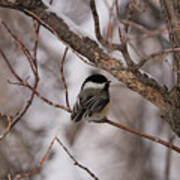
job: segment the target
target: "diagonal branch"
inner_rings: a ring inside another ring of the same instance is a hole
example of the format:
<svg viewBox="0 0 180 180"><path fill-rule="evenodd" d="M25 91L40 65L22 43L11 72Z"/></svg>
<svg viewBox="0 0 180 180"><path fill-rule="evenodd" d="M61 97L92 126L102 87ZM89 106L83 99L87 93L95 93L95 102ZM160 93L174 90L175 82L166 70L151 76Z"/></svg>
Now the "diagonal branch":
<svg viewBox="0 0 180 180"><path fill-rule="evenodd" d="M65 60L68 50L68 48L66 48L64 52L64 54L61 61L60 70L61 80L62 80L65 92L65 95L66 105L69 110L72 108L70 108L69 99L68 90L66 80L64 74L64 64Z"/></svg>
<svg viewBox="0 0 180 180"><path fill-rule="evenodd" d="M114 44L113 42L111 45L108 41L103 38L100 31L100 27L99 18L96 8L95 1L93 0L90 1L90 6L92 13L94 21L95 29L96 39L97 37L98 41L102 44L102 46L109 48L110 45L113 49L113 50L117 50L122 51L124 47L123 43L122 45L120 44Z"/></svg>
<svg viewBox="0 0 180 180"><path fill-rule="evenodd" d="M24 174L17 174L14 180L18 180L23 179L23 178L32 176L38 173L42 167L42 166L44 162L47 158L50 152L57 137L56 135L55 135L52 140L50 144L49 145L48 149L40 161L37 167L31 171Z"/></svg>
<svg viewBox="0 0 180 180"><path fill-rule="evenodd" d="M161 4L163 8L165 17L166 17L166 22L168 27L169 33L170 43L172 48L176 48L180 47L180 31L178 31L178 30L180 26L179 20L180 16L180 12L177 10L180 9L180 5L179 0L172 0L174 1L166 0L161 0ZM176 69L177 79L177 83L179 87L180 85L180 60L179 62L180 57L180 53L174 53L174 64Z"/></svg>
<svg viewBox="0 0 180 180"><path fill-rule="evenodd" d="M104 119L100 121L96 120L93 120L89 122L102 123L116 127L120 129L122 129L128 132L139 136L147 139L162 145L175 151L178 153L180 153L180 147L174 145L161 139L154 136L149 135L142 132L139 132L135 130L120 124L113 121L106 119Z"/></svg>
<svg viewBox="0 0 180 180"><path fill-rule="evenodd" d="M75 165L87 172L94 180L99 180L99 179L91 170L80 163L75 159L75 158L70 152L67 148L61 141L57 136L56 139L56 140L63 149L74 163L74 165Z"/></svg>
<svg viewBox="0 0 180 180"><path fill-rule="evenodd" d="M15 9L24 13L27 15L32 17L42 24L45 27L49 30L55 35L69 47L70 47L75 51L86 57L90 61L96 65L99 68L106 70L114 76L120 81L121 81L127 85L127 87L136 92L157 106L162 110L167 112L169 108L169 104L167 98L168 98L168 94L166 90L159 83L153 79L146 76L138 71L137 71L135 76L131 71L125 69L123 70L115 70L115 68L119 68L119 69L123 67L123 63L121 61L111 57L107 54L100 48L96 42L87 37L81 37L74 33L64 21L61 17L59 17L54 13L45 10L48 8L40 1L33 1L28 0L24 1L20 0L16 0L15 4L11 3L10 2L8 6L3 0L0 0L0 6L3 7ZM114 68L114 70L111 69Z"/></svg>

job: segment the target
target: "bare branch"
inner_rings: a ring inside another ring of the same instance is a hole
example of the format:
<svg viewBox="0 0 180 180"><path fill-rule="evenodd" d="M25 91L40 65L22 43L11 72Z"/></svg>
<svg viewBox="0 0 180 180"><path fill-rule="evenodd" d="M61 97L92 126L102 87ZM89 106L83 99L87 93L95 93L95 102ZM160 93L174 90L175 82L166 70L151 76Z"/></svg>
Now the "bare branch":
<svg viewBox="0 0 180 180"><path fill-rule="evenodd" d="M5 131L1 134L0 135L0 140L1 140L10 132L12 125L12 121L13 117L11 116L0 113L0 119L3 120L1 118L5 117L6 119L7 121L8 119L8 125Z"/></svg>
<svg viewBox="0 0 180 180"><path fill-rule="evenodd" d="M96 8L95 2L96 1L92 0L90 2L90 7L93 15L94 21L95 31L96 37L102 45L103 46L107 48L112 47L113 50L119 50L119 51L123 50L123 46L125 45L116 44L112 43L111 44L103 38L100 31L100 27L99 18Z"/></svg>
<svg viewBox="0 0 180 180"><path fill-rule="evenodd" d="M168 95L167 91L157 82L153 79L143 75L143 74L137 71L135 76L131 71L127 70L110 70L113 68L121 68L124 66L121 61L111 57L107 54L100 48L96 42L87 37L80 37L76 34L72 32L62 18L58 17L54 13L46 12L46 7L43 3L38 1L38 5L36 5L36 1L32 1L35 3L31 6L26 6L30 0L24 1L17 0L22 6L17 5L10 3L9 5L5 4L0 0L0 6L3 7L13 8L23 12L30 16L34 18L49 30L55 35L62 41L74 50L84 56L98 67L107 71L117 78L119 80L126 84L128 88L138 93L157 106L162 110L166 112L169 110Z"/></svg>
<svg viewBox="0 0 180 180"><path fill-rule="evenodd" d="M172 149L168 148L166 154L166 159L165 174L165 180L170 180L170 170L171 166L172 162L171 164L172 160L171 162L172 153ZM170 131L169 138L169 143L172 144L174 142L175 138L174 134L173 136L171 132Z"/></svg>
<svg viewBox="0 0 180 180"><path fill-rule="evenodd" d="M31 105L34 98L35 92L38 86L39 80L39 79L36 67L34 63L33 58L28 50L15 34L13 33L12 32L8 27L2 20L0 23L4 26L7 31L15 40L18 44L20 48L24 54L29 63L30 66L34 76L34 85L32 89L32 93L29 99L28 101L27 99L27 103L23 110L19 115L12 123L11 127L9 131L15 126L17 122L19 122L22 117L27 111ZM13 69L5 55L1 49L0 48L0 52L3 57L3 58L10 69L12 73L22 85L28 84L26 82L19 77Z"/></svg>
<svg viewBox="0 0 180 180"><path fill-rule="evenodd" d="M49 153L51 150L54 143L56 139L56 135L55 135L52 140L49 146L47 151L42 158L39 163L37 167L31 171L27 173L23 174L19 175L21 174L16 175L15 180L18 180L23 178L32 176L38 173L40 169L41 169L44 162L47 158Z"/></svg>
<svg viewBox="0 0 180 180"><path fill-rule="evenodd" d="M142 132L139 132L135 130L120 124L107 119L104 119L100 121L98 120L91 120L90 122L100 123L104 123L110 125L124 130L130 133L137 135L141 137L143 137L150 140L162 145L167 147L173 150L178 153L180 153L180 147L174 146L176 145L171 144L166 141L162 140L161 139L154 136L149 135Z"/></svg>
<svg viewBox="0 0 180 180"><path fill-rule="evenodd" d="M6 136L15 125L18 121L19 122L22 117L27 111L31 105L34 98L35 92L35 91L37 88L39 80L38 76L36 76L35 79L34 85L32 89L32 93L26 105L21 113L18 112L19 116L18 114L18 118L17 116L16 119L14 119L10 125L8 130L7 131L8 133L5 133L3 137L4 138ZM0 48L0 53L2 56L4 60L8 66L12 73L23 86L27 84L27 83L18 76L10 64L7 58L1 49ZM0 139L1 141L2 139L2 138Z"/></svg>
<svg viewBox="0 0 180 180"><path fill-rule="evenodd" d="M52 5L53 4L53 0L50 0L49 4Z"/></svg>
<svg viewBox="0 0 180 180"><path fill-rule="evenodd" d="M65 60L68 50L68 48L66 48L64 52L64 54L61 61L60 69L60 73L63 84L65 91L65 93L66 105L68 109L72 109L70 107L68 95L68 90L65 78L64 74L64 70L63 69Z"/></svg>
<svg viewBox="0 0 180 180"><path fill-rule="evenodd" d="M37 53L38 43L38 39L40 28L40 24L36 21L34 20L33 22L35 35L35 39L33 51L34 53L33 52L34 59L34 63L36 67L36 70L38 68L37 63Z"/></svg>
<svg viewBox="0 0 180 180"><path fill-rule="evenodd" d="M48 104L56 108L59 108L68 112L71 112L71 110L63 105L57 104L44 97L37 91L35 91L35 95L43 101ZM28 83L27 85L23 86L29 88L31 91L33 89L32 86L31 87Z"/></svg>
<svg viewBox="0 0 180 180"><path fill-rule="evenodd" d="M176 10L180 8L179 0L170 1L168 0L161 0L161 4L163 8L164 12L164 14L166 18L167 27L169 31L170 44L172 48L175 48L180 47L180 33L177 29L179 26L179 22L180 12ZM176 70L177 78L177 82L179 86L180 84L180 60L179 62L180 57L180 53L176 53L175 55L174 53L174 63Z"/></svg>
<svg viewBox="0 0 180 180"><path fill-rule="evenodd" d="M71 112L71 110L63 105L57 104L51 101L43 96L36 90L35 93L35 95L43 101L51 106L56 107L54 108L59 108L68 112ZM12 82L9 83L16 85L25 87L31 90L32 92L33 88L28 82L24 81L23 82L25 83L23 84L20 82L16 83L18 82L13 83L15 82L12 83Z"/></svg>
<svg viewBox="0 0 180 180"><path fill-rule="evenodd" d="M95 180L99 180L99 178L88 168L83 165L77 161L67 148L57 136L56 139L57 141L63 149L74 163L74 165L78 166L80 168L85 171Z"/></svg>
<svg viewBox="0 0 180 180"><path fill-rule="evenodd" d="M32 71L36 79L37 75L36 66L34 64L33 58L30 52L29 51L20 40L14 33L13 34L9 27L2 21L0 21L0 22L11 36L18 44L19 48L21 49L29 63Z"/></svg>
<svg viewBox="0 0 180 180"><path fill-rule="evenodd" d="M142 59L139 63L134 66L135 69L137 69L141 68L144 64L150 60L157 59L157 58L161 58L162 59L161 57L169 53L174 53L172 52L177 53L179 53L180 52L180 48L175 48L173 49L165 49L161 51L159 51L155 53L154 53L147 57Z"/></svg>

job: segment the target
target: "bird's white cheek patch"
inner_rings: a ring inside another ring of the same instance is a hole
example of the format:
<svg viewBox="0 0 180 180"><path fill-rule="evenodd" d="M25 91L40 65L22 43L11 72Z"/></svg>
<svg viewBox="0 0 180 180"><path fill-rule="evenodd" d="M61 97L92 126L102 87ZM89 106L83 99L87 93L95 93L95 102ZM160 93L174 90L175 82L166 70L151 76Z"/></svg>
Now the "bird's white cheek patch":
<svg viewBox="0 0 180 180"><path fill-rule="evenodd" d="M102 84L93 82L88 82L84 85L83 89L93 88L96 89L103 89L105 85L105 83L100 83Z"/></svg>

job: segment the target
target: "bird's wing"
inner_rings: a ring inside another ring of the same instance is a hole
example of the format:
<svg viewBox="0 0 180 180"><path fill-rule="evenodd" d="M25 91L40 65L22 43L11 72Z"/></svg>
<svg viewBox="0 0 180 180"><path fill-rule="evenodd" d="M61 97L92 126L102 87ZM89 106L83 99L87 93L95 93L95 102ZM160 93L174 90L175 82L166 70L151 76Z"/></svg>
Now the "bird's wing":
<svg viewBox="0 0 180 180"><path fill-rule="evenodd" d="M92 114L100 112L107 104L109 101L109 99L107 99L97 96L89 96L88 98L84 99L84 100L79 97L78 98L78 99L73 109L73 111L71 115L71 119L75 121L77 121L81 120L81 119L92 115Z"/></svg>
<svg viewBox="0 0 180 180"><path fill-rule="evenodd" d="M98 113L102 111L109 101L109 99L98 96L93 96L92 98L87 101L85 105L87 108L86 107L87 111L85 111L84 116L87 117L85 116L90 116L95 113Z"/></svg>
<svg viewBox="0 0 180 180"><path fill-rule="evenodd" d="M80 97L78 97L76 102L73 108L71 115L71 120L75 121L76 122L82 119L83 116L85 112L85 110L82 105L80 101Z"/></svg>

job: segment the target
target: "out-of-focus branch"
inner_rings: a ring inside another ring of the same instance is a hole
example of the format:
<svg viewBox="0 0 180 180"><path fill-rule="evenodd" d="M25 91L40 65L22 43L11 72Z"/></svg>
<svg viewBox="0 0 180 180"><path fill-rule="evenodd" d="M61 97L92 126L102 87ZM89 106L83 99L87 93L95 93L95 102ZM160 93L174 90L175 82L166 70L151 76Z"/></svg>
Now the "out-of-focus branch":
<svg viewBox="0 0 180 180"><path fill-rule="evenodd" d="M85 171L95 180L99 180L99 179L90 169L78 162L75 158L70 152L68 149L57 136L56 139L57 141L66 153L74 163L74 165L78 166L80 168Z"/></svg>
<svg viewBox="0 0 180 180"><path fill-rule="evenodd" d="M21 113L16 113L18 114L20 115L12 122L11 128L17 123L26 112L31 104L34 96L34 91L37 87L38 83L38 77L35 82L34 87L32 89L33 91L30 98L27 102L27 104L24 109ZM24 85L27 83L19 77L14 70L10 64L7 58L1 49L0 50L0 54L2 55L3 59L8 66L11 72L18 81L23 85Z"/></svg>
<svg viewBox="0 0 180 180"><path fill-rule="evenodd" d="M8 174L8 180L12 180L12 178L11 174Z"/></svg>
<svg viewBox="0 0 180 180"><path fill-rule="evenodd" d="M29 0L25 1L17 0L16 4L10 3L8 5L4 3L0 0L0 7L12 8L20 11L34 18L49 30L71 48L87 58L87 59L95 64L99 68L104 69L110 73L114 76L119 80L126 84L129 88L138 93L157 106L162 110L167 112L169 108L169 104L167 99L168 97L167 91L157 82L151 78L150 78L139 72L136 73L136 77L130 70L112 70L112 68L120 68L124 65L118 60L111 57L107 54L100 48L96 42L87 37L80 37L76 34L70 30L68 26L61 17L56 16L56 14L50 12L46 12L46 6L40 1L33 1L33 3Z"/></svg>
<svg viewBox="0 0 180 180"><path fill-rule="evenodd" d="M40 94L41 93L36 90L35 93L36 96L49 105L54 107L57 108L64 110L68 112L71 112L71 110L63 105L59 104L57 104L51 101L45 97ZM17 82L13 83L15 82L10 82L10 83L15 85L22 86L31 90L32 92L33 88L28 82L24 81L23 80L24 84Z"/></svg>
<svg viewBox="0 0 180 180"><path fill-rule="evenodd" d="M121 38L124 44L125 44L123 50L121 51L127 64L129 68L134 67L135 64L128 51L128 43L124 41L126 41L126 36L127 36L129 28L129 24L125 24L124 26L126 27L124 27L125 33L125 37L123 36L120 37L120 40ZM130 20L131 20L133 12L133 8L130 8L130 4L134 3L132 2L134 1L130 1L130 3L129 3L127 11L128 11L127 14L127 19ZM136 71L132 71L135 76L136 76ZM117 6L117 3L116 4ZM118 16L118 13L117 14ZM120 31L120 28L119 29Z"/></svg>
<svg viewBox="0 0 180 180"><path fill-rule="evenodd" d="M178 147L174 145L169 143L169 142L162 140L161 139L154 136L149 135L142 132L139 132L135 130L120 124L107 119L104 119L100 121L98 120L91 120L90 122L100 123L100 124L102 123L110 125L124 130L130 133L137 135L141 137L143 137L157 143L167 147L177 152L178 153L180 153L180 147Z"/></svg>
<svg viewBox="0 0 180 180"><path fill-rule="evenodd" d="M55 107L61 108L69 112L71 112L70 108L69 107L67 108L62 105L58 105L53 103L39 94L36 90L37 89L39 80L37 68L37 61L36 57L37 45L38 41L36 40L35 39L34 54L34 59L28 50L15 34L13 33L3 21L0 22L11 36L18 44L20 48L24 54L29 63L30 66L34 76L34 80L35 79L33 87L27 82L20 77L15 71L11 65L9 61L3 51L0 48L0 53L8 67L13 75L18 81L18 83L14 83L28 88L32 91L30 98L27 101L27 103L22 111L15 114L18 114L18 116L10 121L8 127L5 132L1 135L0 140L4 138L10 131L20 120L27 111L31 105L35 95L36 95L44 101L49 104L54 106Z"/></svg>
<svg viewBox="0 0 180 180"><path fill-rule="evenodd" d="M21 113L19 112L15 113L18 114L18 118L17 116L13 121L11 118L11 122L12 121L10 125L9 125L7 130L0 139L1 140L6 136L15 125L18 121L19 122L22 117L27 111L31 105L35 94L35 91L38 85L38 77L35 82L33 87L32 88L32 93L29 99L28 101L27 99L27 103L23 110L22 109ZM12 73L19 81L22 85L26 85L26 82L19 77L15 72L9 62L7 58L1 49L0 48L0 53L2 56L4 60L8 66Z"/></svg>
<svg viewBox="0 0 180 180"><path fill-rule="evenodd" d="M137 34L132 34L134 35L128 34L126 34L126 37L125 42L129 42L131 40L138 39L142 38L141 39L148 37L159 35L161 35L165 33L167 34L168 32L169 31L165 28L160 29L156 30L150 30L140 24L134 22L130 20L125 19L121 19L119 12L120 12L118 0L115 0L116 15L118 19L118 20L120 23L125 25L131 27L131 28L139 31L143 33ZM137 11L142 12L147 8L147 4L146 3L142 9L138 9L137 5L134 3L132 3L136 1L131 1L129 8L132 6L134 7L134 9L139 10Z"/></svg>
<svg viewBox="0 0 180 180"><path fill-rule="evenodd" d="M114 49L112 50L119 50L119 51L123 50L123 46L125 45L111 43L111 44L106 40L102 37L100 27L99 18L96 8L95 1L93 0L90 1L90 6L92 13L94 21L95 31L96 37L98 40L102 45L103 46L107 48L109 48L110 46Z"/></svg>
<svg viewBox="0 0 180 180"><path fill-rule="evenodd" d="M0 121L4 121L3 120L5 121L8 121L8 124L6 130L2 133L0 135L0 140L4 138L10 131L11 130L12 122L13 117L5 114L0 113ZM6 124L6 122L4 123L5 122L0 122ZM5 118L5 120L3 119Z"/></svg>
<svg viewBox="0 0 180 180"><path fill-rule="evenodd" d="M100 43L105 47L109 47L109 43L103 39L103 38L100 32L100 26L98 14L96 8L95 1L93 0L91 0L90 3L91 10L93 15L94 20L95 30L96 36ZM128 51L127 50L127 45L124 41L124 39L121 43L121 45L111 43L111 48L114 50L118 50L123 54L124 58L128 65L129 66L135 65L134 64L134 63L129 55Z"/></svg>
<svg viewBox="0 0 180 180"><path fill-rule="evenodd" d="M63 69L65 60L68 50L68 48L66 48L64 52L64 54L61 61L60 69L60 73L63 84L65 91L65 93L66 105L68 109L72 109L70 107L69 101L68 90L67 85L64 74L64 70Z"/></svg>
<svg viewBox="0 0 180 180"><path fill-rule="evenodd" d="M36 80L38 77L35 64L34 65L34 61L33 58L31 54L27 48L25 46L20 40L17 36L18 35L15 35L5 23L6 22L1 21L0 22L7 31L11 36L17 43L20 49L24 54L29 63L29 64Z"/></svg>
<svg viewBox="0 0 180 180"><path fill-rule="evenodd" d="M50 0L49 4L52 5L53 4L53 0Z"/></svg>
<svg viewBox="0 0 180 180"><path fill-rule="evenodd" d="M74 164L75 165L87 172L94 180L99 180L99 179L91 170L80 163L78 162L70 152L68 149L57 136L57 131L55 136L53 138L50 144L49 145L48 149L45 154L44 154L37 167L31 171L23 174L20 174L16 175L15 179L13 180L19 180L23 178L32 176L38 173L40 169L41 169L44 162L47 158L49 153L51 150L55 141L55 139L67 154L70 158L71 159L73 160Z"/></svg>
<svg viewBox="0 0 180 180"><path fill-rule="evenodd" d="M12 32L8 27L2 20L1 23L14 40L18 43L18 45L24 54L30 66L32 73L33 71L34 79L34 85L32 89L32 93L29 99L28 99L26 104L23 110L19 113L18 117L17 117L13 120L8 132L16 125L16 123L20 121L20 120L27 111L31 105L35 95L35 92L38 86L39 80L39 79L35 64L34 63L33 58L28 50L15 34L13 33ZM13 69L9 62L7 58L1 49L0 48L0 52L4 60L10 69L10 70L15 77L22 85L26 84L26 82L19 77Z"/></svg>
<svg viewBox="0 0 180 180"><path fill-rule="evenodd" d="M23 178L32 176L38 173L40 169L41 169L44 162L47 158L49 153L51 150L54 143L56 139L56 135L55 135L52 140L49 146L47 151L42 158L39 163L37 167L31 171L27 173L23 174L19 175L21 174L16 175L15 179L13 180L19 180Z"/></svg>
<svg viewBox="0 0 180 180"><path fill-rule="evenodd" d="M34 63L36 67L36 70L38 68L37 63L37 53L38 43L38 39L40 28L40 24L36 21L34 19L33 23L34 27L35 39L33 50L34 54L33 52L34 59Z"/></svg>
<svg viewBox="0 0 180 180"><path fill-rule="evenodd" d="M172 160L171 162L172 153L172 149L168 148L170 149L167 149L166 155L166 159L165 174L165 180L170 180L170 172L171 166L172 162L171 164ZM175 136L173 135L172 134L170 131L169 136L169 143L172 144L173 144L174 140L175 140Z"/></svg>
<svg viewBox="0 0 180 180"><path fill-rule="evenodd" d="M171 107L167 115L166 114L166 118L171 126L171 127L180 137L180 52L178 52L173 54L174 60L173 58L174 65L173 69L175 69L174 73L176 77L176 82L170 93ZM169 31L169 35L170 43L169 43L172 49L180 47L180 31L178 30L180 26L179 20L180 18L180 11L177 11L180 9L180 5L179 0L172 0L174 1L166 0L161 0L161 5L164 13L165 21L166 19L167 28Z"/></svg>
<svg viewBox="0 0 180 180"><path fill-rule="evenodd" d="M166 17L166 21L169 31L169 35L171 47L174 48L180 47L180 31L177 30L180 26L179 20L180 16L180 12L176 10L180 8L179 0L175 0L171 1L167 0L161 0L161 4L163 8L165 17ZM180 53L176 53L175 55L174 53L174 59L176 71L177 77L177 81L179 87L180 85L180 60L179 62L180 57Z"/></svg>
<svg viewBox="0 0 180 180"><path fill-rule="evenodd" d="M117 59L113 58L106 53L99 46L96 42L87 37L80 36L73 32L60 16L59 18L55 13L46 12L47 7L40 1L29 1L31 0L24 1L20 0L16 0L16 3L8 3L0 0L0 7L10 8L18 10L35 19L56 36L69 47L78 53L84 56L98 68L106 70L120 81L124 83L129 88L134 91L138 93L142 96L165 112L168 112L166 120L171 119L167 122L169 122L173 130L179 135L180 135L179 121L180 113L179 109L180 101L176 101L176 97L180 97L180 92L178 87L176 90L176 96L171 98L170 94L164 86L157 82L157 81L136 69L126 69L121 61ZM178 41L178 36L174 38ZM178 28L176 26L174 33Z"/></svg>
<svg viewBox="0 0 180 180"><path fill-rule="evenodd" d="M135 69L137 69L141 68L144 64L150 60L153 60L159 58L162 60L165 60L160 57L162 57L169 53L180 53L180 48L174 48L172 49L165 49L161 51L154 53L147 57L143 59L137 64L135 65Z"/></svg>
<svg viewBox="0 0 180 180"><path fill-rule="evenodd" d="M133 61L133 60L130 55L128 50L127 45L126 38L123 37L121 31L119 27L119 33L120 39L122 43L122 44L118 50L121 52L124 57L124 59L126 62L128 66L128 68L120 67L119 70L128 70L140 81L145 85L149 86L149 85L154 88L158 84L153 80L155 79L150 78L144 74L143 77L141 72L137 70L141 67L138 63L137 66ZM92 0L90 1L90 5L94 20L95 30L96 36L97 38L103 46L107 47L106 42L105 44L104 40L101 35L100 31L100 27L98 14L96 8L95 2L96 1ZM126 23L125 30L126 28L126 35L128 32L128 28L130 23ZM132 11L130 8L128 15L129 13L129 19L131 19ZM115 48L112 43L112 49L115 50L117 49ZM144 60L141 62L145 63L148 61ZM140 26L142 30L142 26L138 25L137 26L138 27ZM167 97L167 93L163 94ZM134 26L136 26L136 25L137 24L133 23ZM116 6L118 5L116 1ZM117 15L118 17L118 13L117 11ZM145 29L144 27L143 30Z"/></svg>

